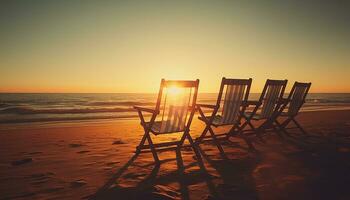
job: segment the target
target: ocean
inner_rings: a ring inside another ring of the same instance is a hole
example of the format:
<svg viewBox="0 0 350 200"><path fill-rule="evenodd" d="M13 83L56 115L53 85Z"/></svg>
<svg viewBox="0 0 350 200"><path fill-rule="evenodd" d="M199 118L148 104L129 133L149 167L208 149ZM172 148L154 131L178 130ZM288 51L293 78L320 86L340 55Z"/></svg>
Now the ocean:
<svg viewBox="0 0 350 200"><path fill-rule="evenodd" d="M81 93L77 94L47 93L43 94L35 93L0 93L0 124L17 123L50 122L77 121L112 119L116 119L137 118L137 113L132 107L135 105L142 106L154 106L157 94L126 93L86 94ZM324 110L341 110L350 109L350 93L312 93L308 95L307 100L301 111L306 112ZM198 103L205 103L210 104L216 101L217 94L213 93L203 93L198 95ZM249 95L251 100L257 100L260 94L253 93Z"/></svg>

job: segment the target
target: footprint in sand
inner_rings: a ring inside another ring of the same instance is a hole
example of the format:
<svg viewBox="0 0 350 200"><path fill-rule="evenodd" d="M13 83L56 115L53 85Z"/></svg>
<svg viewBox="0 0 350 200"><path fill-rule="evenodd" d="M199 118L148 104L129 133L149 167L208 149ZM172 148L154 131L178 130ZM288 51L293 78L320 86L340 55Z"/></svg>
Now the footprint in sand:
<svg viewBox="0 0 350 200"><path fill-rule="evenodd" d="M148 174L142 173L129 173L123 176L125 178L137 178L146 176Z"/></svg>
<svg viewBox="0 0 350 200"><path fill-rule="evenodd" d="M109 162L105 164L108 166L114 165L120 163L119 161L118 161L113 161L115 162Z"/></svg>
<svg viewBox="0 0 350 200"><path fill-rule="evenodd" d="M11 162L12 166L16 166L21 165L32 162L34 160L31 158L25 158Z"/></svg>
<svg viewBox="0 0 350 200"><path fill-rule="evenodd" d="M32 152L26 153L29 155L36 155L44 153L40 151L35 151L37 152Z"/></svg>
<svg viewBox="0 0 350 200"><path fill-rule="evenodd" d="M123 144L127 144L125 142L120 139L116 139L112 144L112 145Z"/></svg>
<svg viewBox="0 0 350 200"><path fill-rule="evenodd" d="M73 181L70 183L71 187L71 188L75 188L83 186L87 184L87 182L85 180L81 179Z"/></svg>
<svg viewBox="0 0 350 200"><path fill-rule="evenodd" d="M48 173L37 173L33 174L28 177L29 178L32 180L32 184L37 185L45 183L55 175L55 174L51 172L46 172Z"/></svg>
<svg viewBox="0 0 350 200"><path fill-rule="evenodd" d="M82 154L90 152L91 151L85 150L81 151L79 151L76 153Z"/></svg>
<svg viewBox="0 0 350 200"><path fill-rule="evenodd" d="M56 186L54 187L48 188L43 190L42 192L45 193L53 193L64 189L64 187L62 186Z"/></svg>
<svg viewBox="0 0 350 200"><path fill-rule="evenodd" d="M274 166L269 164L262 164L258 166L254 169L253 174L256 176L267 177L265 178L270 177L270 176L273 172L274 170Z"/></svg>
<svg viewBox="0 0 350 200"><path fill-rule="evenodd" d="M52 173L53 172L47 172L45 173L36 173L29 176L31 178L35 179L39 179L48 178L56 174Z"/></svg>
<svg viewBox="0 0 350 200"><path fill-rule="evenodd" d="M72 143L68 145L72 148L77 148L83 146L83 144L76 143Z"/></svg>

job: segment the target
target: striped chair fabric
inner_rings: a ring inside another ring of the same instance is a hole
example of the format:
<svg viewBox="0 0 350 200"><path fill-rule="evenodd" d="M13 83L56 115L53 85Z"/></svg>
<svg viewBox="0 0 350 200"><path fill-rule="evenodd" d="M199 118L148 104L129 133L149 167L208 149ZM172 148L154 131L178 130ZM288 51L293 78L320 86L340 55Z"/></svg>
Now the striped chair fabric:
<svg viewBox="0 0 350 200"><path fill-rule="evenodd" d="M288 115L292 116L297 114L301 106L304 102L304 98L307 92L309 86L305 85L300 85L296 86L293 94L292 95L288 109Z"/></svg>
<svg viewBox="0 0 350 200"><path fill-rule="evenodd" d="M260 118L269 118L273 114L276 104L279 99L280 94L282 91L283 85L277 84L279 85L270 85L268 86L266 94L263 100L262 108L261 109Z"/></svg>
<svg viewBox="0 0 350 200"><path fill-rule="evenodd" d="M164 97L163 104L161 107L161 114L160 119L156 121L152 127L152 131L158 133L158 134L163 133L167 133L184 131L185 126L187 117L189 113L189 108L192 95L192 88L176 88L175 92L166 87Z"/></svg>
<svg viewBox="0 0 350 200"><path fill-rule="evenodd" d="M223 102L222 110L219 124L231 124L237 121L237 117L238 119L240 107L243 100L247 85L235 84L233 85L227 85L226 88L225 96Z"/></svg>

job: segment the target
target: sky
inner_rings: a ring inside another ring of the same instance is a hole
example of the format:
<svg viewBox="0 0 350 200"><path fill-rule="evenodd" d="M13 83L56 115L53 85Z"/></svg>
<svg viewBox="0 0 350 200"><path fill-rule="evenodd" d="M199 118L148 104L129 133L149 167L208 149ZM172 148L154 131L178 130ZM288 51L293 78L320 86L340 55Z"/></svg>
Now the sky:
<svg viewBox="0 0 350 200"><path fill-rule="evenodd" d="M177 1L159 0L135 1L131 0L121 1L90 1L12 0L6 1L0 0L0 92L157 92L161 78L172 79L200 79L200 92L217 92L222 78L253 78L252 92L260 92L266 79L289 79L287 91L295 81L312 82L311 92L350 92L350 5L349 1L318 1L314 0L296 1L216 1L212 0L194 1Z"/></svg>

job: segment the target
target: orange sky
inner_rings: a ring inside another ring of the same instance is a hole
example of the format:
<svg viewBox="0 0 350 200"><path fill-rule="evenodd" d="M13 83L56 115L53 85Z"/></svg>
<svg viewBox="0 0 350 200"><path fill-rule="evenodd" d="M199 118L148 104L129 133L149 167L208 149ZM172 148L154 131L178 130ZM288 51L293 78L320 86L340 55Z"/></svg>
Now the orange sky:
<svg viewBox="0 0 350 200"><path fill-rule="evenodd" d="M350 92L350 46L349 15L347 6L329 3L312 4L290 1L265 4L260 1L248 2L204 1L200 3L193 1L145 1L104 3L97 1L83 4L72 1L47 1L40 4L29 1L21 2L14 1L10 3L2 3L2 14L0 40L0 67L1 71L0 92L157 92L161 78L172 79L201 79L200 92L217 92L222 77L233 78L253 78L252 92L259 92L267 78L274 79L289 79L289 89L294 81L305 81L313 83L311 92Z"/></svg>

